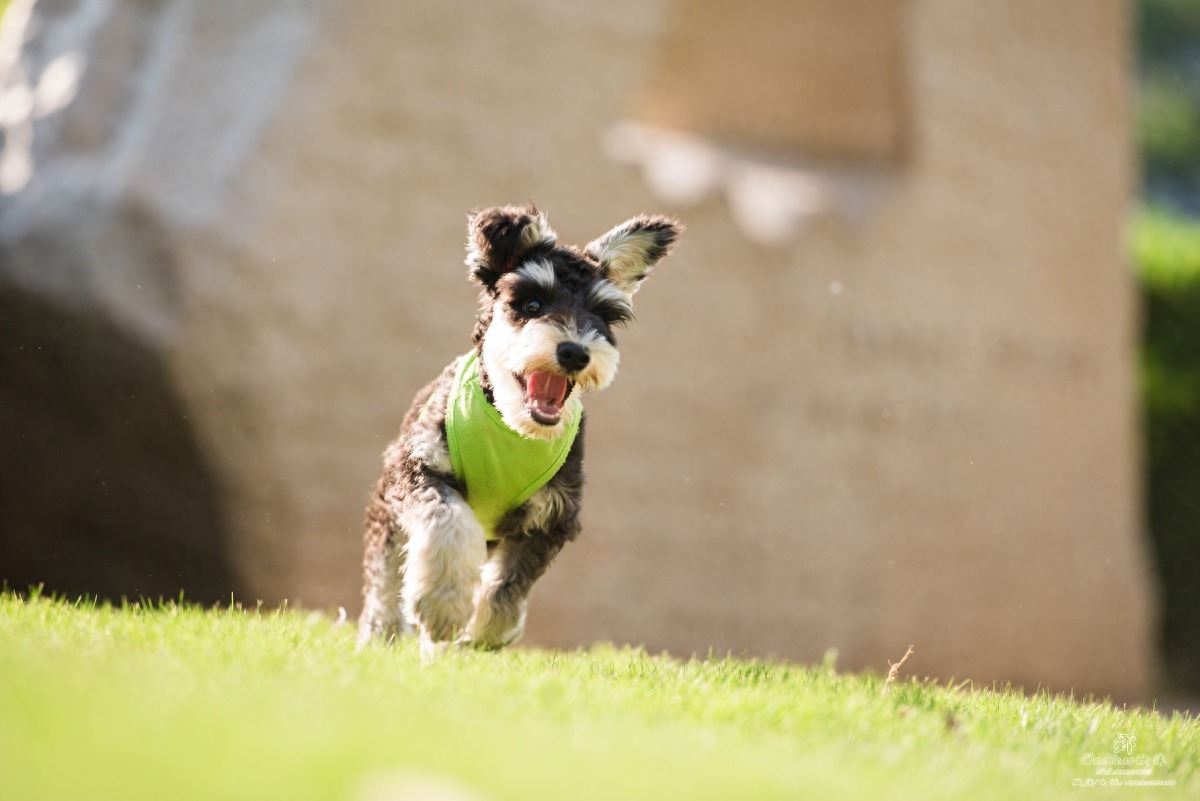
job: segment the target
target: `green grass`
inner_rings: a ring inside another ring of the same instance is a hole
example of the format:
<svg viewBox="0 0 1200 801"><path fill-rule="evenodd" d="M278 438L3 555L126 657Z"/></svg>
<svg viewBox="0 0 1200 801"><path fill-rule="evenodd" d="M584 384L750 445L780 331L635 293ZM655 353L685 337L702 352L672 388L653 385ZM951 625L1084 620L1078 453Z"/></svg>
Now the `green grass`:
<svg viewBox="0 0 1200 801"><path fill-rule="evenodd" d="M4 595L0 603L0 796L16 799L370 799L366 786L424 776L453 782L485 799L1029 798L1079 797L1164 798L1200 793L1200 724L1195 719L1048 696L935 684L902 677L883 695L881 675L838 674L835 669L726 659L684 661L605 647L572 653L517 649L498 654L451 652L433 666L421 665L412 641L355 652L351 626L334 626L323 616L291 612L212 611L183 606L117 608ZM1110 755L1117 735L1135 736L1134 757L1164 755L1151 776L1177 782L1167 787L1074 788L1072 779L1101 778L1081 761L1087 754ZM385 792L387 798L429 797Z"/></svg>

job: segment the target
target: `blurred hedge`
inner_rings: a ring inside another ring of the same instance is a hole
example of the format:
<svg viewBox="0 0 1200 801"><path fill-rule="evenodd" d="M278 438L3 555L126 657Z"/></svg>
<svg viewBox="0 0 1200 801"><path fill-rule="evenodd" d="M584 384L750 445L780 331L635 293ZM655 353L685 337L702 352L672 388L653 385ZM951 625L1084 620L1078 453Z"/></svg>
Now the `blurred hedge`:
<svg viewBox="0 0 1200 801"><path fill-rule="evenodd" d="M1200 38L1200 4L1193 0L1139 0L1137 6L1137 21L1139 56L1139 63L1144 66L1176 58L1194 49Z"/></svg>
<svg viewBox="0 0 1200 801"><path fill-rule="evenodd" d="M1138 0L1138 61L1139 85L1136 122L1145 193L1149 196L1187 210L1193 214L1200 214L1200 0Z"/></svg>
<svg viewBox="0 0 1200 801"><path fill-rule="evenodd" d="M1133 258L1138 272L1142 297L1142 393L1148 521L1162 586L1162 643L1169 682L1179 689L1200 689L1200 222L1159 212L1145 212L1135 221L1132 239Z"/></svg>

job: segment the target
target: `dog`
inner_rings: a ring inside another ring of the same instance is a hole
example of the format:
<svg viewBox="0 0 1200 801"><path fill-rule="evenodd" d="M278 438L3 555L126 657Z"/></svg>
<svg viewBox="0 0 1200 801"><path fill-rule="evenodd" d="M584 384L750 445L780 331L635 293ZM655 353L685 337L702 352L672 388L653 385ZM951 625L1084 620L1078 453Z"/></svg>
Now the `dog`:
<svg viewBox="0 0 1200 801"><path fill-rule="evenodd" d="M498 650L518 640L524 631L530 590L562 548L580 533L585 418L580 396L606 388L616 376L619 358L614 330L633 319L632 297L656 264L671 252L684 228L677 221L661 216L637 215L582 248L560 245L544 214L534 207L505 206L473 212L468 216L467 277L480 288L480 308L472 334L473 347L417 394L401 425L400 434L383 453L383 471L366 510L363 605L358 632L359 647L375 639L389 640L416 630L423 658L431 659L451 644Z"/></svg>

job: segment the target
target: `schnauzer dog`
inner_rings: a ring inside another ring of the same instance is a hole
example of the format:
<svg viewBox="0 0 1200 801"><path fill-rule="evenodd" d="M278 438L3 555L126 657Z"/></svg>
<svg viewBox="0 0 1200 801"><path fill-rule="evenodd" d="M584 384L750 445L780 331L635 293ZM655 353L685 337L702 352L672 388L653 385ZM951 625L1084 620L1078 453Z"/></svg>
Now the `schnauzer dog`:
<svg viewBox="0 0 1200 801"><path fill-rule="evenodd" d="M359 644L416 630L426 659L452 643L499 650L523 635L529 591L564 545L580 532L584 421L580 395L608 387L616 374L619 358L613 329L633 319L631 298L654 265L669 253L683 229L675 220L638 215L583 247L561 246L543 214L533 207L495 207L471 214L468 222L468 275L481 289L472 350L449 365L417 395L401 426L399 437L383 452L383 472L366 511L363 609L359 623Z"/></svg>

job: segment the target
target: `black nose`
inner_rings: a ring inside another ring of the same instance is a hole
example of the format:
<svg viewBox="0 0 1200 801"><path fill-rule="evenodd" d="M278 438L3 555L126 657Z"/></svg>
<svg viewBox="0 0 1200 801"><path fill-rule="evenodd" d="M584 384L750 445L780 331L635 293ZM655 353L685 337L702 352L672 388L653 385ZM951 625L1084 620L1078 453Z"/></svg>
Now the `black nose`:
<svg viewBox="0 0 1200 801"><path fill-rule="evenodd" d="M566 372L576 372L585 368L591 359L587 348L577 343L571 342L563 342L558 345L556 353L558 363Z"/></svg>

